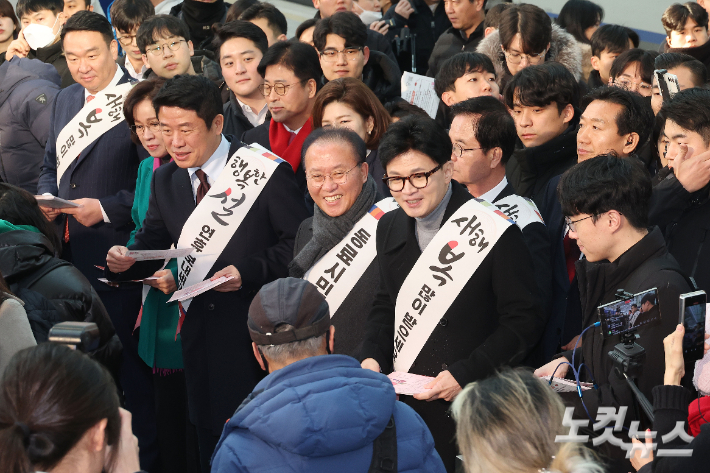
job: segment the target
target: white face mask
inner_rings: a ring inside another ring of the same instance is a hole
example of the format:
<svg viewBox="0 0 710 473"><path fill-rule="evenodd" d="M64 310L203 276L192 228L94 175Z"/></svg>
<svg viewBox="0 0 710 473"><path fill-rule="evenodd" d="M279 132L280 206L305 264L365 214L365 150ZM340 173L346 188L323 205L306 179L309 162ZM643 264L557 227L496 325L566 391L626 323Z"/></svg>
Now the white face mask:
<svg viewBox="0 0 710 473"><path fill-rule="evenodd" d="M353 2L353 5L357 5L356 6L363 11L358 14L362 22L369 27L371 23L382 20L382 12L375 12L363 9L357 2Z"/></svg>
<svg viewBox="0 0 710 473"><path fill-rule="evenodd" d="M53 31L54 25L55 27L58 20L58 16L52 28L43 25L35 24L31 24L25 27L23 31L23 35L31 49L36 50L50 45L55 39L57 35Z"/></svg>

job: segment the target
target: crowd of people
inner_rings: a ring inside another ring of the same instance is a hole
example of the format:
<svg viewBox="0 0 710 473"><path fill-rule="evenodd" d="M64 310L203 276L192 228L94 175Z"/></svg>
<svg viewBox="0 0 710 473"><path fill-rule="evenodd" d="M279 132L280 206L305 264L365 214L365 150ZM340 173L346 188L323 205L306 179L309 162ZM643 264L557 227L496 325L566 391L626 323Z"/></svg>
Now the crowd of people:
<svg viewBox="0 0 710 473"><path fill-rule="evenodd" d="M710 461L709 415L710 371L705 373L707 344L691 350L678 311L680 294L710 290L710 246L704 246L710 220L710 117L708 0L670 5L659 19L667 35L663 44L642 50L638 32L624 25L603 24L605 10L589 0L569 0L554 20L539 5L489 0L312 0L317 14L290 33L285 15L274 5L256 0L115 0L104 9L86 0L0 0L0 471L11 473L261 472L272 471L552 472L705 471ZM89 322L98 328L96 345L82 353L50 340L51 329L61 322ZM439 109L429 113L401 98L403 72L432 77ZM634 344L646 352L631 372L608 353ZM404 392L387 377L392 374L418 380ZM625 334L606 333L599 318L606 313ZM656 436L634 437L647 428Z"/></svg>

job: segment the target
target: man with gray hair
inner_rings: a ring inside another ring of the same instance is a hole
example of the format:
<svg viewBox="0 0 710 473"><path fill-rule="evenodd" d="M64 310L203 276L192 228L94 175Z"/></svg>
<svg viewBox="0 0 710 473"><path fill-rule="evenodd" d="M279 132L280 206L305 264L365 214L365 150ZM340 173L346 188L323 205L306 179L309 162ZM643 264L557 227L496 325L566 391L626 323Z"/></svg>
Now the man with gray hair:
<svg viewBox="0 0 710 473"><path fill-rule="evenodd" d="M314 285L303 279L283 278L263 286L250 305L248 323L254 354L261 367L269 373L255 388L226 424L212 460L212 472L236 472L273 471L282 468L297 472L336 471L347 465L347 471L401 471L444 472L444 466L434 447L433 439L423 420L410 408L397 400L392 383L385 375L362 369L356 359L343 355L332 355L335 329L331 326L329 305Z"/></svg>

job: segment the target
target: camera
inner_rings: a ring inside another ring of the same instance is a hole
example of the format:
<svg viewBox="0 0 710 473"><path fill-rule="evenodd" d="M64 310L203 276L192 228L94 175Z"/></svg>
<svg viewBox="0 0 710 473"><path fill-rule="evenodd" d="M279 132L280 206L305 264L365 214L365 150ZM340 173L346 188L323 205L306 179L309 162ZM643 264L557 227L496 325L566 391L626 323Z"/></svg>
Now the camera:
<svg viewBox="0 0 710 473"><path fill-rule="evenodd" d="M92 352L98 348L100 339L99 330L96 324L92 322L62 322L55 325L50 329L48 337L48 342L63 344L85 353Z"/></svg>

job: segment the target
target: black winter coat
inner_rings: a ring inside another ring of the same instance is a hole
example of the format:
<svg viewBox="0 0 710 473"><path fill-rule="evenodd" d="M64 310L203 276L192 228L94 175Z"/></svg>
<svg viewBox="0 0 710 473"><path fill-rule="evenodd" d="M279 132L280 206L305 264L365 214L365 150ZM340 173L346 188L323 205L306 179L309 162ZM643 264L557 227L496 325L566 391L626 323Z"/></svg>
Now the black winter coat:
<svg viewBox="0 0 710 473"><path fill-rule="evenodd" d="M408 27L410 32L416 36L416 58L417 74L426 75L429 67L428 62L438 38L448 29L452 27L445 10L444 2L439 2L433 13L424 0L409 0L410 5L416 10L407 19L396 13L394 6L387 11L383 17L384 21L391 20L395 26L390 26L387 35L388 39L393 40L395 36L400 34L402 28Z"/></svg>
<svg viewBox="0 0 710 473"><path fill-rule="evenodd" d="M237 137L241 137L245 132L254 128L254 127L244 114L241 107L238 102L234 93L230 90L229 95L229 99L223 106L224 121L223 132L226 135L231 135ZM267 112L267 117L265 121L268 122L270 118L270 112Z"/></svg>
<svg viewBox="0 0 710 473"><path fill-rule="evenodd" d="M384 54L377 51L371 51L369 59L363 70L363 75L362 80L374 93L383 105L390 101L401 98L401 73L397 64L391 60Z"/></svg>
<svg viewBox="0 0 710 473"><path fill-rule="evenodd" d="M470 382L489 376L502 366L519 364L530 352L540 338L545 322L537 292L532 260L519 228L513 224L503 234L439 322L410 369L412 373L436 377L442 370L448 370L462 388ZM389 373L393 370L394 319L396 299L404 281L422 253L416 238L415 219L409 217L401 208L385 214L378 223L377 236L377 249L380 271L380 283L369 317L366 337L360 359L373 358L379 363L383 373ZM414 408L429 426L447 470L452 471L456 449L453 443L455 425L447 413L450 403L440 400L429 402L416 400L405 395L402 400ZM465 187L452 180L453 192L442 219L442 226L460 206L473 198Z"/></svg>
<svg viewBox="0 0 710 473"><path fill-rule="evenodd" d="M36 50L31 50L27 56L28 59L37 59L43 62L54 66L61 78L61 88L65 88L75 83L75 81L71 75L64 55L61 41L56 42L58 43Z"/></svg>
<svg viewBox="0 0 710 473"><path fill-rule="evenodd" d="M656 287L662 323L640 326L637 333L641 336L636 342L646 349L645 369L635 383L649 400L653 387L663 384L664 348L663 339L675 330L678 320L678 302L680 294L690 292L691 288L674 258L668 253L660 230L655 226L648 234L613 262L604 261L592 263L584 259L576 263L584 327L588 327L599 321L598 306L617 300L614 293L619 289L634 294ZM577 367L582 362L590 369L599 388L585 391L583 397L589 415L595 418L598 406L633 406L634 401L632 392L626 383L614 373L613 364L607 353L621 340L618 335L604 339L599 326L584 332L574 363ZM567 399L575 401L575 418L586 418L585 411L575 393ZM633 409L629 409L626 420L639 420L633 418ZM564 352L564 356L570 361L572 352ZM587 371L583 370L581 375L589 380Z"/></svg>
<svg viewBox="0 0 710 473"><path fill-rule="evenodd" d="M649 219L651 224L659 226L663 230L668 250L675 258L684 272L695 280L699 288L710 294L710 185L692 194L686 191L671 171L654 187L649 212Z"/></svg>
<svg viewBox="0 0 710 473"><path fill-rule="evenodd" d="M445 32L438 37L432 51L428 61L428 65L427 76L434 78L439 71L441 66L447 59L460 52L466 51L471 52L475 52L479 44L484 37L484 22L482 21L478 26L474 32L465 39L461 35L460 31L452 27L448 28Z"/></svg>
<svg viewBox="0 0 710 473"><path fill-rule="evenodd" d="M516 193L521 196L531 198L540 209L544 204L543 199L545 189L552 178L559 175L577 163L577 156L576 133L581 113L575 109L575 114L568 127L562 134L543 144L538 146L515 151L506 165L506 176Z"/></svg>
<svg viewBox="0 0 710 473"><path fill-rule="evenodd" d="M43 234L23 230L0 233L0 270L13 293L23 300L37 343L46 341L49 329L56 323L66 321L93 322L97 324L100 336L99 348L90 355L115 373L120 363L121 345L109 316L98 295L89 282L76 268L69 263L54 257L50 242Z"/></svg>
<svg viewBox="0 0 710 473"><path fill-rule="evenodd" d="M0 91L0 179L4 182L20 187L36 195L40 168L43 162L44 150L50 127L50 121L53 103L60 90L60 76L52 65L25 58L13 57L11 61L4 62L0 69L0 83L3 87Z"/></svg>

